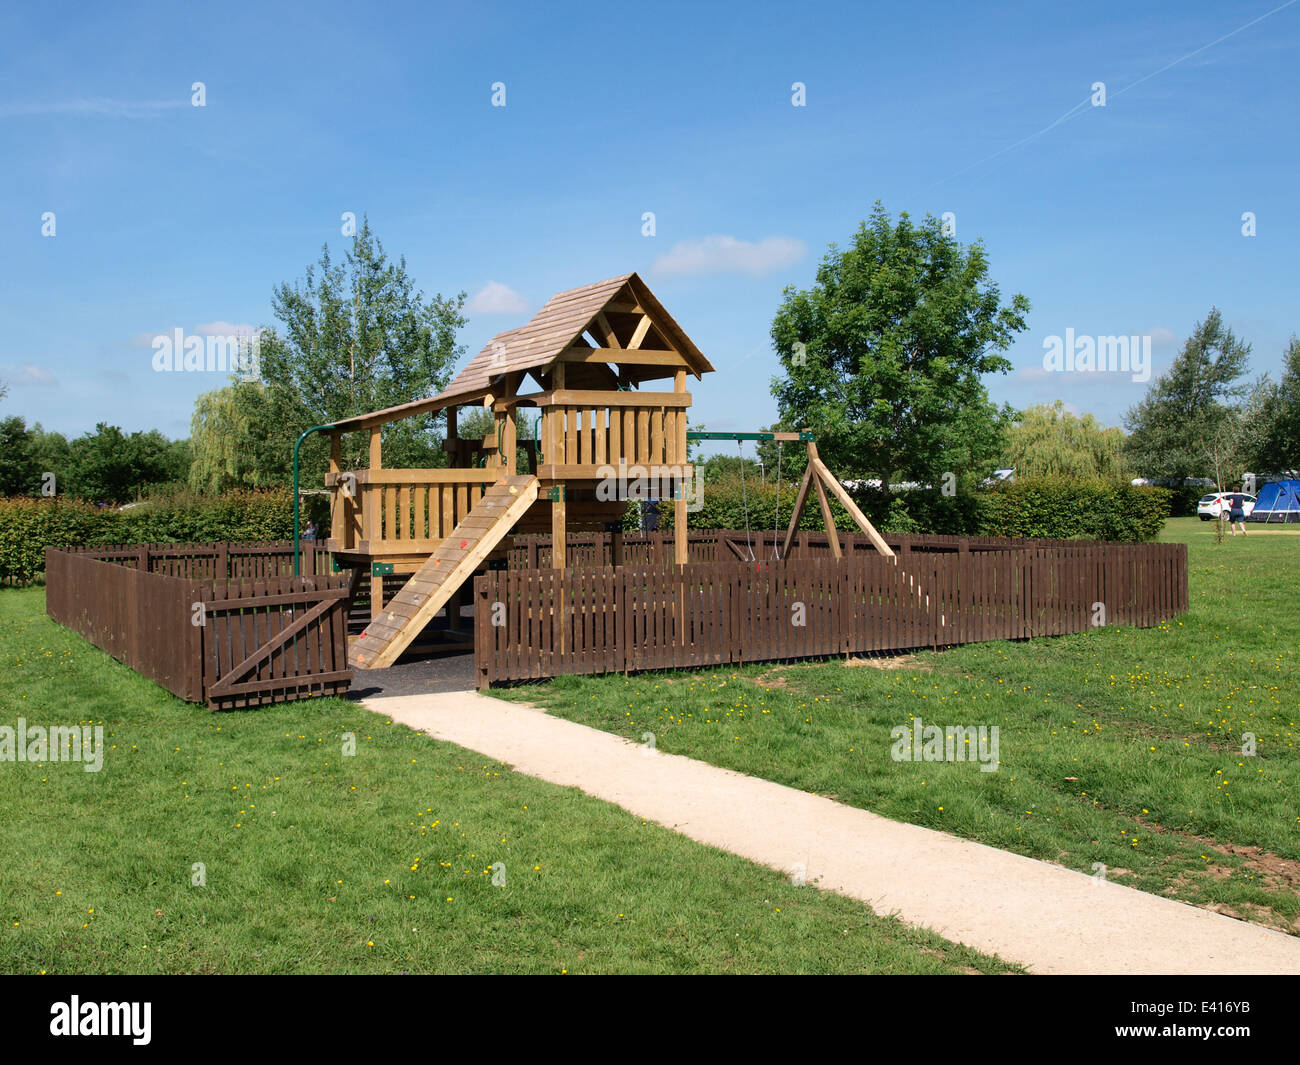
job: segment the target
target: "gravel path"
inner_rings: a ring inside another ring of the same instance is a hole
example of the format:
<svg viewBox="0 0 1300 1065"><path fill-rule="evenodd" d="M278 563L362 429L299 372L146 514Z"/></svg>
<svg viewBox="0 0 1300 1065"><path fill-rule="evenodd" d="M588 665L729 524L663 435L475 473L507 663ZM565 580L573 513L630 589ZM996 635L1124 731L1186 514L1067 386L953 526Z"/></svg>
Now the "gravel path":
<svg viewBox="0 0 1300 1065"><path fill-rule="evenodd" d="M817 796L684 757L654 752L605 732L552 717L538 709L463 692L388 697L364 702L374 712L510 765L520 772L581 790L697 840L790 874L800 871L809 884L861 900L876 910L1044 974L1171 974L1300 973L1300 939L930 829L903 824Z"/></svg>

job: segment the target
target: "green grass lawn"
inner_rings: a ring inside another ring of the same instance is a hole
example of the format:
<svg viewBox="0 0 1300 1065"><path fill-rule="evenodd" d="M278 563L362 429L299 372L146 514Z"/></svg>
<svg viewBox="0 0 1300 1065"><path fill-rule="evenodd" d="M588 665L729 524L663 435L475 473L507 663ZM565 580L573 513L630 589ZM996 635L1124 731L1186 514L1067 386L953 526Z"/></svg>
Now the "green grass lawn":
<svg viewBox="0 0 1300 1065"><path fill-rule="evenodd" d="M870 913L868 908L689 840L581 793L531 779L340 700L318 700L226 715L184 704L44 617L41 589L0 589L0 725L102 723L108 747L101 772L88 774L80 764L0 762L0 970L7 973L564 972L1005 972L1013 967ZM342 755L346 733L356 735L356 755ZM196 863L202 863L205 883L195 885Z"/></svg>
<svg viewBox="0 0 1300 1065"><path fill-rule="evenodd" d="M827 796L891 817L1093 873L1115 881L1300 933L1300 759L1296 747L1300 707L1300 534L1261 532L1215 544L1211 524L1181 518L1168 523L1163 539L1189 543L1190 614L1153 629L1117 627L1031 641L983 643L855 667L838 662L589 678L572 677L494 692L636 740L653 731L659 748ZM918 719L937 725L998 725L1001 768L985 774L975 764L891 760L891 729ZM1243 755L1243 732L1256 736L1255 756Z"/></svg>

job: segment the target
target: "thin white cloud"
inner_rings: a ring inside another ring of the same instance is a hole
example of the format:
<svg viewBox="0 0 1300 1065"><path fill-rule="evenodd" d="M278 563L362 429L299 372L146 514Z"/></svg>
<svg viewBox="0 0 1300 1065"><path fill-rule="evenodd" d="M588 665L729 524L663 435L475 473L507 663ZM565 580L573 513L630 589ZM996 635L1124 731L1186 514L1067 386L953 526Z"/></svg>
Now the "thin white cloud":
<svg viewBox="0 0 1300 1065"><path fill-rule="evenodd" d="M217 321L209 323L199 323L195 325L195 333L204 336L251 336L257 333L258 329L250 324L242 323L232 323L225 321Z"/></svg>
<svg viewBox="0 0 1300 1065"><path fill-rule="evenodd" d="M136 101L98 97L58 101L34 102L0 102L0 118L48 116L52 115L91 116L132 119L160 117L168 111L189 105L188 100Z"/></svg>
<svg viewBox="0 0 1300 1065"><path fill-rule="evenodd" d="M528 310L529 305L524 297L506 285L495 281L489 281L467 302L466 309L469 314L491 315L502 314L519 314Z"/></svg>
<svg viewBox="0 0 1300 1065"><path fill-rule="evenodd" d="M206 323L197 323L189 335L209 337L254 336L261 332L260 328L246 323L236 323L220 320ZM174 326L158 330L139 333L130 338L129 345L133 348L149 349L153 347L155 339L161 337L172 338L177 330Z"/></svg>
<svg viewBox="0 0 1300 1065"><path fill-rule="evenodd" d="M23 363L14 370L6 371L0 371L0 381L6 381L13 386L38 387L52 387L55 383L55 378L49 371L32 363Z"/></svg>
<svg viewBox="0 0 1300 1065"><path fill-rule="evenodd" d="M653 272L666 276L695 276L723 273L742 273L760 277L798 262L806 253L805 245L799 240L781 237L767 237L755 243L724 235L710 235L699 239L678 242L664 255L657 257L652 266Z"/></svg>

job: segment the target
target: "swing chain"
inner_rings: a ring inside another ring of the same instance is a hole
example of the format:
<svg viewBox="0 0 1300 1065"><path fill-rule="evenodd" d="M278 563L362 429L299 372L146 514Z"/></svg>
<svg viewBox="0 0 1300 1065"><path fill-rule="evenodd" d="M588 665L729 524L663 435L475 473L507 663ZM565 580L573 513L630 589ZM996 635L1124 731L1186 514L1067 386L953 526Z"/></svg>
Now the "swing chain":
<svg viewBox="0 0 1300 1065"><path fill-rule="evenodd" d="M745 481L744 468L743 442L737 437L738 454L740 463L740 472L742 488L742 506L744 511L746 527L748 561L756 561L752 545L752 538L747 500L747 494Z"/></svg>

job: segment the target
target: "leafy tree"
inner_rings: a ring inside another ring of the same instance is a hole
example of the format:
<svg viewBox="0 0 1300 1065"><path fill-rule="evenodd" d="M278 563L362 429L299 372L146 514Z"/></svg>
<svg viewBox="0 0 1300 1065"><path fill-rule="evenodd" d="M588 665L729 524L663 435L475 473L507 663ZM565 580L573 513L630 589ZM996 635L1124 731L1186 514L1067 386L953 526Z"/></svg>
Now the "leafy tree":
<svg viewBox="0 0 1300 1065"><path fill-rule="evenodd" d="M1045 477L1062 476L1083 480L1125 481L1131 478L1123 451L1125 434L1119 427L1103 427L1090 413L1079 417L1065 410L1063 401L1057 400L1054 404L1035 406L1022 411L1008 431L1004 465L1015 468L1018 477Z"/></svg>
<svg viewBox="0 0 1300 1065"><path fill-rule="evenodd" d="M847 251L832 245L819 268L811 290L787 289L770 331L786 376L772 379L782 425L816 430L820 455L838 475L878 478L882 487L899 480L937 483L943 472L970 474L986 472L997 456L1011 411L991 404L981 375L1008 372L1012 363L1002 354L1025 325L1030 302L1019 293L1003 306L981 242L964 247L931 215L918 226L903 212L896 224L878 201L869 221L861 223Z"/></svg>
<svg viewBox="0 0 1300 1065"><path fill-rule="evenodd" d="M305 428L436 394L449 382L453 365L464 349L456 343L457 330L464 326L464 292L448 299L438 295L427 301L408 276L404 257L392 263L365 219L341 264L334 264L326 246L316 267L308 267L303 281L276 287L271 305L280 327L262 333L259 356L278 443L287 459L295 439ZM425 466L439 464L440 445L432 414L391 423L383 431L385 465ZM364 434L349 434L343 438L343 467L368 466L368 444ZM317 479L324 469L327 445L314 437L304 448L304 467Z"/></svg>
<svg viewBox="0 0 1300 1065"><path fill-rule="evenodd" d="M1256 384L1243 414L1242 446L1245 461L1251 470L1264 474L1276 474L1291 471L1300 465L1300 338L1292 335L1283 358L1283 372L1280 382L1274 383L1266 375Z"/></svg>
<svg viewBox="0 0 1300 1065"><path fill-rule="evenodd" d="M1132 465L1145 477L1180 479L1202 476L1215 464L1216 456L1223 469L1240 466L1240 457L1228 460L1227 453L1237 454L1235 421L1228 412L1248 389L1238 383L1247 368L1250 345L1242 342L1223 324L1221 312L1213 307L1204 321L1197 324L1171 368L1154 382L1142 401L1125 415L1130 434L1125 448ZM1229 480L1241 472L1226 472Z"/></svg>
<svg viewBox="0 0 1300 1065"><path fill-rule="evenodd" d="M156 430L126 434L118 427L99 422L94 433L87 433L73 441L70 448L70 483L59 487L60 495L76 495L91 501L117 503L128 501L146 488L183 478L188 458L188 444L178 446Z"/></svg>
<svg viewBox="0 0 1300 1065"><path fill-rule="evenodd" d="M46 472L55 473L55 487L58 495L70 494L75 479L74 474L71 445L63 434L56 432L46 432L39 422L31 427L30 453L38 478Z"/></svg>
<svg viewBox="0 0 1300 1065"><path fill-rule="evenodd" d="M24 418L17 416L11 416L0 420L0 497L7 496L30 495L38 491L40 486L40 478L33 453L33 433L27 428Z"/></svg>
<svg viewBox="0 0 1300 1065"><path fill-rule="evenodd" d="M193 459L188 474L190 488L202 493L217 494L236 487L257 488L289 484L291 479L291 448L285 446L282 425L278 423L273 403L267 389L260 381L235 381L226 387L203 394L197 399L191 425Z"/></svg>

